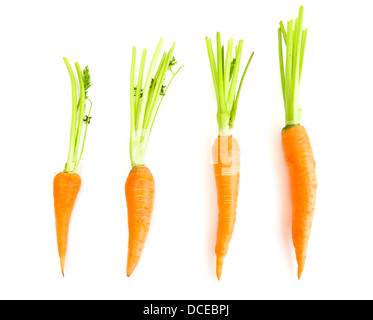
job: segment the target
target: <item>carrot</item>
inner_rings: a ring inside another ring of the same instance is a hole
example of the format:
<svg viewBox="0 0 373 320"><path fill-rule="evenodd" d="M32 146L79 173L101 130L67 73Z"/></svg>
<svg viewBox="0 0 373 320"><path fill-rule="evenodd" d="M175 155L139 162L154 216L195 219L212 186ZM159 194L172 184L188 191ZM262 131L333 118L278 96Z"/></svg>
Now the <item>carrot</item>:
<svg viewBox="0 0 373 320"><path fill-rule="evenodd" d="M135 269L140 259L141 255L149 229L154 204L155 192L155 181L149 169L145 166L134 167L130 172L126 181L125 188L125 192L127 197L128 219L128 224L130 227L128 250L127 274L129 277Z"/></svg>
<svg viewBox="0 0 373 320"><path fill-rule="evenodd" d="M299 10L299 14L294 26L292 20L288 21L287 26L287 33L282 21L278 30L279 46L280 70L285 110L286 125L282 131L282 144L286 161L289 168L292 202L292 235L298 267L298 279L300 279L305 265L307 249L310 237L315 208L317 184L315 162L312 149L308 135L305 128L300 124L301 110L299 107L299 90L307 33L307 29L302 29L304 9L302 5ZM285 70L283 59L282 43L283 39L286 45L286 68Z"/></svg>
<svg viewBox="0 0 373 320"><path fill-rule="evenodd" d="M297 125L282 131L282 144L289 170L293 209L293 221L292 234L298 266L298 278L300 278L303 271L306 259L306 254L311 231L312 223L314 214L316 198L316 191L317 187L315 163L309 138L305 128L301 125Z"/></svg>
<svg viewBox="0 0 373 320"><path fill-rule="evenodd" d="M218 208L219 212L215 251L216 257L216 274L219 281L222 273L223 263L228 251L229 244L232 238L236 219L236 211L238 198L240 174L240 151L238 142L232 135L236 114L238 101L244 78L254 54L253 52L248 60L236 94L236 89L243 44L243 40L241 40L235 50L235 58L232 59L233 43L233 39L228 40L226 59L224 62L224 49L221 45L221 37L219 31L217 34L217 65L215 61L211 40L206 36L206 43L215 90L218 107L217 118L219 133L212 148L212 154L217 192Z"/></svg>
<svg viewBox="0 0 373 320"><path fill-rule="evenodd" d="M176 62L172 54L173 54L175 42L168 52L164 52L154 76L155 67L163 45L163 38L159 42L151 61L145 82L144 88L142 88L145 63L147 50L143 50L140 66L137 84L135 84L136 48L133 47L131 68L130 87L131 123L130 152L132 168L127 178L125 186L125 192L127 205L129 237L128 243L127 266L127 276L131 275L139 262L142 253L149 229L154 204L155 190L155 181L150 171L145 165L145 154L149 138L157 112L170 84L175 76L179 71L181 67L174 73L171 68ZM168 71L172 72L172 76L167 85L163 85Z"/></svg>
<svg viewBox="0 0 373 320"><path fill-rule="evenodd" d="M53 183L53 188L55 215L57 242L62 275L64 276L65 260L67 249L69 225L71 216L77 196L79 192L81 184L81 178L76 172L78 166L83 152L87 129L87 126L90 121L91 106L88 115L85 115L86 101L88 99L87 90L91 86L89 70L87 66L82 72L78 62L75 65L79 81L79 92L81 93L79 99L77 97L77 88L74 73L67 58L64 58L70 77L72 88L72 116L68 159L63 172L58 173L55 177ZM84 123L85 123L85 129L83 138L81 137Z"/></svg>
<svg viewBox="0 0 373 320"><path fill-rule="evenodd" d="M65 257L66 255L69 226L71 215L81 184L81 179L79 175L75 173L60 172L55 176L53 184L54 186L53 194L54 196L55 218L57 238L58 249L62 274L64 274Z"/></svg>
<svg viewBox="0 0 373 320"><path fill-rule="evenodd" d="M219 280L221 278L223 263L228 251L228 247L233 234L236 218L236 211L239 191L240 169L240 150L237 140L231 136L220 136L215 141L212 150L215 178L217 189L217 194L219 213L215 252L216 254L216 273Z"/></svg>

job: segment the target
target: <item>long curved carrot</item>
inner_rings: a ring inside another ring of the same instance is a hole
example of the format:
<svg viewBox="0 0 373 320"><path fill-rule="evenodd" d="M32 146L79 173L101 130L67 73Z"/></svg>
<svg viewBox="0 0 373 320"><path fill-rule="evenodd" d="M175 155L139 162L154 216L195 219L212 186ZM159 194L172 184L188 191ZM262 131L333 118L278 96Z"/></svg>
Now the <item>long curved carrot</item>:
<svg viewBox="0 0 373 320"><path fill-rule="evenodd" d="M306 41L307 31L302 29L304 7L299 8L299 15L295 22L294 28L292 20L288 21L287 33L284 26L281 21L278 31L279 45L280 68L281 78L285 108L286 125L282 131L282 144L286 161L288 165L290 180L292 200L292 235L298 267L298 278L300 279L305 265L307 249L310 237L315 208L317 184L316 175L316 167L312 149L308 135L305 128L300 124L301 110L298 106L299 102L299 89ZM282 47L282 37L286 45L286 70L284 67Z"/></svg>
<svg viewBox="0 0 373 320"><path fill-rule="evenodd" d="M306 259L306 254L310 236L316 201L316 192L317 186L315 162L312 149L308 135L305 128L299 124L282 131L282 143L286 161L289 167L290 182L291 188L293 210L292 235L298 266L298 277L300 277L303 271Z"/></svg>
<svg viewBox="0 0 373 320"><path fill-rule="evenodd" d="M240 170L240 149L237 141L232 135L236 114L238 101L243 81L248 68L254 53L252 53L248 61L236 94L236 89L243 44L243 40L240 41L235 51L235 56L232 60L233 50L233 39L228 40L226 59L224 62L224 50L221 44L221 37L219 31L217 34L217 62L216 64L211 40L206 36L206 43L218 106L217 119L219 130L219 134L212 148L212 154L217 192L218 210L219 209L215 251L216 257L216 274L219 281L221 277L224 259L227 254L229 245L233 234L236 218L236 212L239 188Z"/></svg>
<svg viewBox="0 0 373 320"><path fill-rule="evenodd" d="M71 215L74 207L75 202L81 186L81 177L75 172L78 166L83 152L87 129L87 126L90 120L91 107L87 116L85 114L87 95L87 89L91 86L89 70L87 66L82 72L78 63L75 64L76 69L79 81L79 92L81 93L79 99L77 97L77 87L73 71L67 58L64 58L70 77L72 88L72 116L70 136L69 155L64 171L57 174L54 179L53 184L53 190L55 214L55 220L58 251L60 260L61 271L64 277L65 259L67 250L68 236ZM84 122L85 126L84 137L81 139Z"/></svg>
<svg viewBox="0 0 373 320"><path fill-rule="evenodd" d="M172 56L175 44L175 42L168 52L164 52L154 76L155 67L163 44L163 38L159 42L151 61L145 83L143 88L143 78L146 55L147 51L144 49L141 60L137 84L135 83L136 48L133 46L130 83L131 126L130 149L131 162L132 168L127 178L125 186L125 191L127 204L129 237L128 243L127 266L127 276L130 276L134 271L140 259L149 229L154 204L155 190L155 182L150 170L146 167L144 162L146 149L154 121L159 107L167 90L175 75L177 74L181 67L174 73L170 68L177 63ZM163 85L168 70L172 71L172 76L167 85Z"/></svg>

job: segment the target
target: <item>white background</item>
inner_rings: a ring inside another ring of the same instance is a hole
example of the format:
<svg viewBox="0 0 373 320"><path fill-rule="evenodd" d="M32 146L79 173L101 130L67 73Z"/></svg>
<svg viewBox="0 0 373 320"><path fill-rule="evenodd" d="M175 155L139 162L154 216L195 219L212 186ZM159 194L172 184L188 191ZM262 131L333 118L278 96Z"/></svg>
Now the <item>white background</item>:
<svg viewBox="0 0 373 320"><path fill-rule="evenodd" d="M193 1L14 1L0 2L0 166L0 299L372 299L373 269L373 104L373 68L372 29L370 1ZM124 183L130 170L129 143L129 80L132 46L136 45L139 53L145 46L152 55L160 36L165 39L164 51L176 40L175 57L184 67L174 80L160 108L148 146L146 161L156 180L156 199L152 222L143 256L134 274L128 279L125 274L128 236ZM285 123L278 62L277 31L279 21L296 18L300 4L305 6L304 26L309 29L299 103L303 110L302 123L307 129L314 149L319 187L315 216L305 269L301 281L297 280L296 263L291 240L291 209L287 169L281 147L281 129ZM214 249L217 214L215 183L210 158L211 146L217 135L216 103L204 36L211 36L215 49L215 34L219 29L224 41L244 39L243 61L256 51L241 93L234 133L241 146L241 182L236 226L220 282L216 281ZM78 172L82 178L82 185L71 220L65 279L61 275L55 235L52 183L55 174L63 169L67 158L71 111L70 81L63 60L63 56L90 67L93 86L90 91L93 107L84 154Z"/></svg>

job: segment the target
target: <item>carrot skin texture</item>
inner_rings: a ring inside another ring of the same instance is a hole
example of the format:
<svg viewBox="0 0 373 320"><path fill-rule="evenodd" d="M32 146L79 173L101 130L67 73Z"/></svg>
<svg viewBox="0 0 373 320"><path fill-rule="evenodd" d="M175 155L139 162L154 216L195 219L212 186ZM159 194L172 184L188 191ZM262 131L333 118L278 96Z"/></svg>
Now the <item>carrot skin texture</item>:
<svg viewBox="0 0 373 320"><path fill-rule="evenodd" d="M239 191L240 171L240 152L239 145L236 139L230 135L228 136L220 136L216 139L212 148L212 155L217 192L218 210L218 225L217 230L215 251L216 255L216 275L220 281L224 259L227 254L229 245L233 234L236 218L236 211Z"/></svg>
<svg viewBox="0 0 373 320"><path fill-rule="evenodd" d="M307 249L311 231L314 214L316 199L317 184L316 175L316 166L309 138L305 128L301 125L297 125L288 129L282 130L282 144L285 156L289 169L291 192L293 209L292 210L292 235L298 266L298 280L301 276L305 265Z"/></svg>
<svg viewBox="0 0 373 320"><path fill-rule="evenodd" d="M53 183L54 206L55 210L55 218L56 230L58 249L62 274L64 275L65 258L67 249L69 225L71 216L75 203L78 194L81 186L81 179L79 175L75 173L60 172L55 177Z"/></svg>
<svg viewBox="0 0 373 320"><path fill-rule="evenodd" d="M129 236L128 244L127 267L126 273L128 277L133 273L140 259L144 246L147 235L149 230L154 203L155 193L155 181L149 169L145 166L133 167L127 178L125 186L125 191L127 204Z"/></svg>

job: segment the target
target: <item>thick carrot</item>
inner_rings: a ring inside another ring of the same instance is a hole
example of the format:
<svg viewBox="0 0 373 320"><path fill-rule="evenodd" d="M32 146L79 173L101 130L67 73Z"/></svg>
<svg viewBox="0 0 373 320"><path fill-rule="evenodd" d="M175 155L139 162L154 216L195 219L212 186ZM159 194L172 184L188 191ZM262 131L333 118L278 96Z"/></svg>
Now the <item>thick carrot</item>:
<svg viewBox="0 0 373 320"><path fill-rule="evenodd" d="M293 20L287 21L287 31L281 21L278 31L278 37L280 65L280 71L285 111L286 126L282 131L282 145L289 170L292 200L292 235L298 267L298 279L300 279L305 265L307 249L309 241L315 208L317 184L315 162L311 146L308 135L304 127L300 125L301 111L299 107L299 90L303 64L307 33L307 29L303 30L302 28L304 7L302 5L299 9L299 14L293 25ZM286 46L286 58L284 63L282 44L283 40Z"/></svg>
<svg viewBox="0 0 373 320"><path fill-rule="evenodd" d="M216 275L219 280L221 277L224 259L227 254L229 245L233 234L236 218L236 212L239 188L240 172L240 150L237 140L231 136L221 136L216 139L212 149L212 153L217 191L218 206L219 212L215 251L216 255Z"/></svg>
<svg viewBox="0 0 373 320"><path fill-rule="evenodd" d="M145 166L140 166L132 169L126 181L125 187L125 191L127 203L128 215L129 238L128 245L127 270L127 276L131 275L135 269L140 259L141 255L149 229L154 202L155 192L155 181L149 169Z"/></svg>
<svg viewBox="0 0 373 320"><path fill-rule="evenodd" d="M60 172L55 177L53 183L54 206L55 210L55 219L57 238L58 249L62 274L64 275L65 258L67 249L68 235L71 214L81 185L81 179L79 175L75 173L70 173Z"/></svg>
<svg viewBox="0 0 373 320"><path fill-rule="evenodd" d="M298 266L298 278L300 278L303 271L306 259L306 255L313 219L315 208L317 183L316 176L316 167L312 149L308 135L304 127L300 125L296 125L282 131L282 143L286 161L289 167L289 171L291 188L293 210L292 235Z"/></svg>
<svg viewBox="0 0 373 320"><path fill-rule="evenodd" d="M127 204L129 237L128 244L127 269L127 276L130 276L134 271L140 259L149 229L154 202L155 190L155 181L150 171L145 165L145 155L148 142L150 135L158 109L166 93L171 82L181 67L174 73L171 68L176 62L172 54L174 49L175 42L168 52L164 52L157 69L155 67L163 45L163 39L160 39L151 61L144 85L143 84L144 73L147 50L143 50L137 82L135 85L136 48L133 46L132 56L130 82L131 129L130 144L130 153L132 169L127 178L125 186L125 191ZM172 76L168 84L164 84L168 71L172 72Z"/></svg>
<svg viewBox="0 0 373 320"><path fill-rule="evenodd" d="M248 68L254 53L252 53L247 63L240 82L237 92L236 90L243 45L243 40L239 41L238 45L235 49L235 57L233 57L233 38L228 41L226 56L226 60L224 60L224 48L221 44L221 37L219 31L217 34L217 62L216 62L210 38L206 37L206 43L215 90L218 107L217 118L219 130L219 134L212 148L212 156L214 168L217 191L218 209L218 222L215 251L216 255L216 274L219 281L221 277L224 259L227 254L229 245L233 234L236 218L236 212L238 197L240 170L240 149L237 141L232 135L237 110L237 106L243 81Z"/></svg>
<svg viewBox="0 0 373 320"><path fill-rule="evenodd" d="M81 177L75 172L78 166L83 152L87 129L87 126L90 121L90 117L91 107L85 116L87 95L87 89L91 86L89 70L87 66L82 72L78 63L74 63L78 74L80 98L77 97L77 89L74 73L67 58L64 58L65 63L68 70L71 82L72 92L72 114L68 160L67 160L64 171L57 174L54 179L53 184L54 205L55 213L55 220L58 249L62 274L64 275L65 260L68 241L68 234L71 216L74 206L81 184ZM83 137L82 139L83 126L85 123L85 128Z"/></svg>

